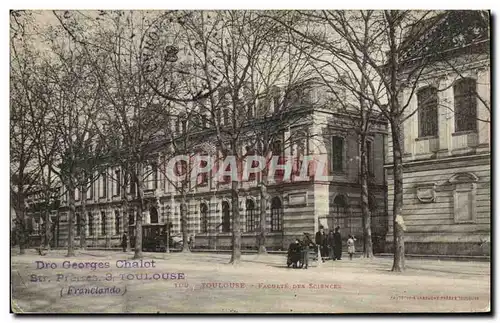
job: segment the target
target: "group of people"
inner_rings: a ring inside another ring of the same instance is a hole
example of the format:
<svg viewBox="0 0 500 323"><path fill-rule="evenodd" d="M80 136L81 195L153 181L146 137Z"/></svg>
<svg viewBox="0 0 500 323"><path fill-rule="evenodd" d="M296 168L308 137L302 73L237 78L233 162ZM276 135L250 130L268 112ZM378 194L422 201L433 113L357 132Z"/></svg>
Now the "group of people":
<svg viewBox="0 0 500 323"><path fill-rule="evenodd" d="M326 234L323 226L320 226L320 230L316 234L315 240L316 244L320 249L320 253L322 258L327 258L333 260L341 260L342 254L342 238L340 232L340 227L336 227L334 233L331 229L328 234Z"/></svg>
<svg viewBox="0 0 500 323"><path fill-rule="evenodd" d="M308 233L304 233L303 240L296 239L289 247L287 261L287 265L289 268L292 264L294 268L300 267L307 270L309 263L309 253L312 248L319 248L321 260L323 262L328 259L333 260L333 261L342 259L342 237L340 231L340 227L335 227L335 232L331 229L327 235L323 226L320 226L320 230L316 233L315 242L311 240ZM355 250L355 245L354 243L356 240L353 235L349 235L347 242L348 252L350 260L352 260Z"/></svg>

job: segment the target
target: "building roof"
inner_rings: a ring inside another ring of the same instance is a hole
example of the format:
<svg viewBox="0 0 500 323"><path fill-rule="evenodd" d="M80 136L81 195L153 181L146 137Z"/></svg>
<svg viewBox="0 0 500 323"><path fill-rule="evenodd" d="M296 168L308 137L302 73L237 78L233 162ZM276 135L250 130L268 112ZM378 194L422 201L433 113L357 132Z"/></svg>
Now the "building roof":
<svg viewBox="0 0 500 323"><path fill-rule="evenodd" d="M486 11L462 10L450 10L426 19L421 20L410 26L405 38L402 43L403 53L403 58L409 61L426 57L443 58L443 55L454 55L459 54L461 49L475 45L482 44L486 46L479 46L481 50L489 52L489 47L488 43L490 38L490 14Z"/></svg>

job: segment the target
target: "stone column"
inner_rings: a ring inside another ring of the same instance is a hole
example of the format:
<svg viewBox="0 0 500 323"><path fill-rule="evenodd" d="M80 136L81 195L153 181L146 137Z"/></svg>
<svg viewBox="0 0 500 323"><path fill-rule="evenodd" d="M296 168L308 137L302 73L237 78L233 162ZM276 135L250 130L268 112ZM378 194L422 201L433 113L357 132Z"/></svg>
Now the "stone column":
<svg viewBox="0 0 500 323"><path fill-rule="evenodd" d="M452 141L451 143L452 132L454 128L453 121L453 106L454 102L453 97L453 92L452 79L445 77L439 83L439 89L443 89L438 93L438 116L439 124L438 128L439 140L439 144L438 157L445 157L449 155L449 152L452 148Z"/></svg>
<svg viewBox="0 0 500 323"><path fill-rule="evenodd" d="M490 73L488 69L483 69L478 71L477 78L477 91L478 95L477 104L478 128L478 142L479 146L478 149L485 150L489 150L490 142L490 123L478 120L487 120L491 121L491 117L490 86Z"/></svg>

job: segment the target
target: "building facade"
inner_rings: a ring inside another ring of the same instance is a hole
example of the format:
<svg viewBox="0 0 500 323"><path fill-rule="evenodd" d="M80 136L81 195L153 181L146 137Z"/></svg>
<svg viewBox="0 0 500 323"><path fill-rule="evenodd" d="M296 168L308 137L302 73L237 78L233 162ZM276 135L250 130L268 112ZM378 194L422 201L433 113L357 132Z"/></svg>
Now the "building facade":
<svg viewBox="0 0 500 323"><path fill-rule="evenodd" d="M359 237L358 243L362 244L362 226L358 164L359 160L357 136L350 123L349 118L338 111L310 108L298 122L287 128L276 142L273 154L300 156L312 155L327 157L326 178L317 181L312 169L307 179L298 180L299 165L293 170L290 180L285 181L278 179L273 183L267 182L266 247L275 250L285 250L291 241L307 232L314 235L321 224L328 230L340 225L342 235L353 234ZM79 223L85 216L87 247L119 247L124 230L131 232L135 229L134 216L134 203L130 202L129 218L124 218L122 186L117 183L124 180L119 167L110 167L99 175L85 194L76 191L75 247L79 245L81 230ZM232 224L231 197L231 182L218 181L211 172L187 194L189 235L195 237L195 248L230 249ZM181 237L180 209L182 198L175 185L167 179L161 167L147 166L144 195L149 209L143 216L143 224L163 224L172 223L171 235ZM384 145L387 129L386 123L378 122L372 126L373 131L369 137L368 150L371 195L369 200L374 220L372 225L376 246L381 252L387 230L384 173ZM240 183L239 198L243 249L256 249L260 225L260 177L258 175ZM54 245L60 247L67 245L68 227L67 193L62 199L54 221ZM129 187L127 193L133 202L134 189ZM85 199L85 213L82 212L82 200ZM173 131L182 131L181 127L173 126ZM163 160L160 152L157 160ZM35 227L39 218L35 217Z"/></svg>
<svg viewBox="0 0 500 323"><path fill-rule="evenodd" d="M407 254L490 255L491 193L490 96L490 68L489 39L479 41L450 52L450 56L443 56L447 63L444 68L437 69L430 67L415 87L405 89L400 102L410 102L406 112L407 119L403 125L403 217L405 229L405 250ZM385 169L387 173L389 214L391 214L394 195L392 164L392 142L389 136ZM389 221L388 247L392 245L392 215ZM437 61L435 65L444 65L442 61Z"/></svg>

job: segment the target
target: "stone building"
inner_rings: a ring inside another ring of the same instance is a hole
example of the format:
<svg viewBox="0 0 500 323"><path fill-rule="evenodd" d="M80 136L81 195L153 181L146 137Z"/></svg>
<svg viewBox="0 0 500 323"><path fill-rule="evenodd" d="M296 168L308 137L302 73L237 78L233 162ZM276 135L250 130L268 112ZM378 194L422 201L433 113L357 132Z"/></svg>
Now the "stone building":
<svg viewBox="0 0 500 323"><path fill-rule="evenodd" d="M489 38L480 32L481 18L479 12L458 12L463 22L458 43L452 35L448 35L449 42L442 43L433 53L438 59L428 67L415 88L406 88L401 98L401 102L411 101L406 113L408 118L403 125L403 216L405 227L405 249L408 254L490 255L491 182L490 107L490 69ZM392 172L392 142L389 135L388 149L385 168L387 173L389 214L392 215L392 206L394 196ZM392 241L392 216L389 220L388 246ZM438 26L430 32L442 32ZM433 35L425 35L426 39L433 39ZM445 50L444 45L447 49L446 55L439 55Z"/></svg>
<svg viewBox="0 0 500 323"><path fill-rule="evenodd" d="M275 250L286 249L291 241L305 232L314 234L322 224L328 230L340 225L343 236L353 233L362 240L357 136L347 116L331 106L305 104L297 108L301 115L300 121L286 127L274 145L274 155L289 156L304 156L309 155L324 156L328 162L326 178L317 181L313 173L304 180L298 180L297 174L293 173L289 181L278 180L267 185L268 199L266 230L266 247ZM76 193L76 239L75 247L79 245L81 217L85 216L87 243L88 247L115 247L120 245L120 239L126 226L132 233L135 225L132 211L129 219L123 218L122 187L117 183L124 180L118 167L109 167L90 186L86 194ZM231 245L231 183L219 181L209 173L187 194L188 212L188 230L190 235L195 235L195 248L229 249ZM143 224L157 224L161 226L172 222L172 235L181 236L180 205L182 197L158 166L151 165L144 170L148 173L144 195L149 210L143 217ZM373 213L373 230L378 243L383 243L387 227L384 174L384 149L387 125L381 120L372 126L373 132L369 137L368 152L371 194L369 203ZM242 224L242 249L254 249L257 245L260 210L259 176L240 183L239 201ZM66 195L61 201L57 219L57 246L63 246L67 244L68 210ZM181 122L172 124L172 131L182 132L186 125ZM86 205L85 215L81 212L83 198ZM162 151L158 151L156 159L162 161ZM136 193L129 187L126 193L132 196ZM379 244L375 247L382 251L383 245Z"/></svg>

